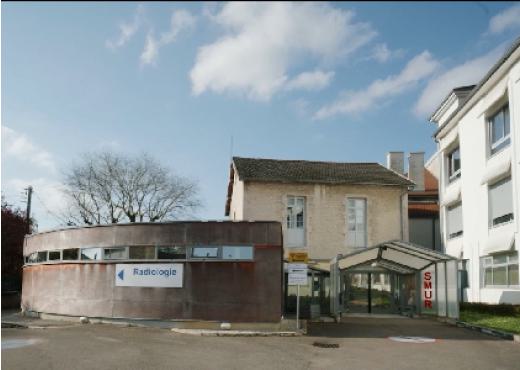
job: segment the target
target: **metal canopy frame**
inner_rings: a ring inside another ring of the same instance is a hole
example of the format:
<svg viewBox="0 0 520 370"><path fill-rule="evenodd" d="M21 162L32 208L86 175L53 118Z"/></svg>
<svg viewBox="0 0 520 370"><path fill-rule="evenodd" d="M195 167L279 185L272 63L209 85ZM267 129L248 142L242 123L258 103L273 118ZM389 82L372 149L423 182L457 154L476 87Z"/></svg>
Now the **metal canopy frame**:
<svg viewBox="0 0 520 370"><path fill-rule="evenodd" d="M458 309L458 295L456 291L458 283L457 266L457 258L411 243L397 240L386 242L345 255L339 255L331 261L331 293L331 311L336 315L342 312L339 302L341 279L341 271L361 268L363 266L381 267L399 274L415 274L417 283L416 306L419 313L429 313L421 307L422 285L422 272L426 276L428 271L434 274L435 311L437 315L453 318L457 318L459 314Z"/></svg>

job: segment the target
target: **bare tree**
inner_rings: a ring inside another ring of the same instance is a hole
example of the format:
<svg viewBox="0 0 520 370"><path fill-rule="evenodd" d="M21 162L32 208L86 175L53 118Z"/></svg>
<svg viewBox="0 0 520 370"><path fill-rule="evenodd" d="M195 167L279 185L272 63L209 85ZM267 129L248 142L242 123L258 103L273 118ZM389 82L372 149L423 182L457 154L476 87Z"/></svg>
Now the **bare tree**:
<svg viewBox="0 0 520 370"><path fill-rule="evenodd" d="M65 173L65 191L70 201L68 218L74 223L87 224L97 224L125 222L152 222L173 219L189 214L200 206L198 198L198 185L193 181L176 175L153 158L146 154L136 157L130 157L110 152L85 153L80 162L72 165Z"/></svg>

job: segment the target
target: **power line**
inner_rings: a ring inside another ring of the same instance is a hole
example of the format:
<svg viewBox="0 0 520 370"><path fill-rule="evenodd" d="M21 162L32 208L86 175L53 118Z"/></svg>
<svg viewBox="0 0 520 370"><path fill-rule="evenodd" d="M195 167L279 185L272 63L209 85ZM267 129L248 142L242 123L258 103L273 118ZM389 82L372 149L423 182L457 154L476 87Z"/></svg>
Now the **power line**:
<svg viewBox="0 0 520 370"><path fill-rule="evenodd" d="M49 209L40 197L39 198L38 192L37 192L33 190L33 194L34 194L36 198L40 203L46 212L53 217L62 224L64 225L68 225L70 223L69 222Z"/></svg>

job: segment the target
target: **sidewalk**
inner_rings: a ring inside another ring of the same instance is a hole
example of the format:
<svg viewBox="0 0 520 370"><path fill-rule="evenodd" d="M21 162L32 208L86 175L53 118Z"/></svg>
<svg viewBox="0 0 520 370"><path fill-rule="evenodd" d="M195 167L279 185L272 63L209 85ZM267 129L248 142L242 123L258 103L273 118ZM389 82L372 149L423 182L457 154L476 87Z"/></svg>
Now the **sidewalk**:
<svg viewBox="0 0 520 370"><path fill-rule="evenodd" d="M56 320L41 319L37 317L22 316L20 310L2 310L1 316L1 320L2 328L28 328L35 329L58 328L77 326L82 325L78 321L78 323Z"/></svg>

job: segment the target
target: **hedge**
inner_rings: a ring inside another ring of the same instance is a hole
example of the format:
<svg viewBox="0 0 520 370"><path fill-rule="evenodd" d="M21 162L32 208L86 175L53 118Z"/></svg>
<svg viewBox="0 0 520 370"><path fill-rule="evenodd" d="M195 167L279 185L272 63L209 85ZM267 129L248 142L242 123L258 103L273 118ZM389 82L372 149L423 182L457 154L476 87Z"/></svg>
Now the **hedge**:
<svg viewBox="0 0 520 370"><path fill-rule="evenodd" d="M478 303L460 302L460 311L471 311L481 313L486 313L495 315L506 316L520 316L520 305L504 304L492 304Z"/></svg>

